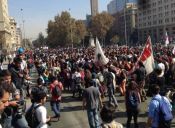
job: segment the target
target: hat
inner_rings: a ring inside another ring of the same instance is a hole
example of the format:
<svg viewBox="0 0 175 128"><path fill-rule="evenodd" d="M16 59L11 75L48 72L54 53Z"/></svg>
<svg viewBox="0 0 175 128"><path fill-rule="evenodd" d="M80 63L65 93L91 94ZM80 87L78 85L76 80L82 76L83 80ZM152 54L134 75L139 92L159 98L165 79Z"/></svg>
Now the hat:
<svg viewBox="0 0 175 128"><path fill-rule="evenodd" d="M17 54L23 54L25 50L24 49L20 47L17 51Z"/></svg>

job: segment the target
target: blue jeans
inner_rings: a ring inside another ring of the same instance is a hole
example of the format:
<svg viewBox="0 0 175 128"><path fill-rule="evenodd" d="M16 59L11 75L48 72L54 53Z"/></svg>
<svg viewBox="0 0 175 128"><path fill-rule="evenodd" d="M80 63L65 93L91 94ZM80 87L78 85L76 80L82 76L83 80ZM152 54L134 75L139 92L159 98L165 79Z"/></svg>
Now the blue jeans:
<svg viewBox="0 0 175 128"><path fill-rule="evenodd" d="M21 118L17 118L15 116L13 120L12 118L12 126L15 128L29 128L28 124L24 116L23 117L23 114Z"/></svg>
<svg viewBox="0 0 175 128"><path fill-rule="evenodd" d="M114 93L114 89L110 87L108 87L108 93L109 99L109 103L114 103L115 106L118 106L118 103L115 97Z"/></svg>
<svg viewBox="0 0 175 128"><path fill-rule="evenodd" d="M4 128L13 128L12 125L12 116L7 116L9 117L5 118L4 123Z"/></svg>
<svg viewBox="0 0 175 128"><path fill-rule="evenodd" d="M55 116L60 116L60 101L51 101L51 106L52 110L55 114Z"/></svg>
<svg viewBox="0 0 175 128"><path fill-rule="evenodd" d="M87 110L88 119L90 128L101 128L99 120L98 111L97 109L89 109L91 110Z"/></svg>

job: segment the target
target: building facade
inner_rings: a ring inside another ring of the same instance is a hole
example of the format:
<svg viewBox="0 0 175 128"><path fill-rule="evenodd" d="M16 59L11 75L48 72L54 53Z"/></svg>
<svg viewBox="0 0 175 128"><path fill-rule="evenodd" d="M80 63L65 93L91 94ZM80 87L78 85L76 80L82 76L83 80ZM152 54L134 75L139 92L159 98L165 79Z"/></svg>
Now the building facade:
<svg viewBox="0 0 175 128"><path fill-rule="evenodd" d="M17 26L16 31L16 44L17 48L23 45L21 45L22 39L22 32L20 28L20 27Z"/></svg>
<svg viewBox="0 0 175 128"><path fill-rule="evenodd" d="M150 35L152 39L152 43L159 43L163 42L165 35L166 30L171 41L175 40L175 0L148 0L148 1L139 5L138 16L138 23L139 37L139 41L142 43L144 43L149 35Z"/></svg>
<svg viewBox="0 0 175 128"><path fill-rule="evenodd" d="M94 16L97 14L98 14L98 0L92 0L90 1L91 5L91 15Z"/></svg>
<svg viewBox="0 0 175 128"><path fill-rule="evenodd" d="M7 0L0 0L0 49L2 50L6 50L10 49L11 41L11 36L10 25L10 21L8 13L8 7Z"/></svg>
<svg viewBox="0 0 175 128"><path fill-rule="evenodd" d="M137 2L137 0L116 0L116 6L117 12L122 11L124 8L126 3L127 4L128 3L132 3L136 4Z"/></svg>
<svg viewBox="0 0 175 128"><path fill-rule="evenodd" d="M137 30L137 13L138 7L137 9L137 4L133 3L127 3L126 6L126 11L124 16L124 11L122 10L119 14L119 29L120 31L119 32L120 36L124 42L125 38L124 40L125 36L125 29L126 31L127 41L128 42L130 43L127 45L133 45L131 44L135 45L136 42L137 44L138 33L136 32ZM126 24L126 29L125 28L125 22ZM125 18L126 16L126 20Z"/></svg>
<svg viewBox="0 0 175 128"><path fill-rule="evenodd" d="M107 10L109 14L113 15L113 14L117 13L117 0L112 0L107 6Z"/></svg>
<svg viewBox="0 0 175 128"><path fill-rule="evenodd" d="M10 23L11 37L11 42L10 49L14 51L16 50L17 46L17 37L16 39L17 35L16 36L17 32L17 30L16 32L17 28L16 26L17 24L14 18L10 17Z"/></svg>

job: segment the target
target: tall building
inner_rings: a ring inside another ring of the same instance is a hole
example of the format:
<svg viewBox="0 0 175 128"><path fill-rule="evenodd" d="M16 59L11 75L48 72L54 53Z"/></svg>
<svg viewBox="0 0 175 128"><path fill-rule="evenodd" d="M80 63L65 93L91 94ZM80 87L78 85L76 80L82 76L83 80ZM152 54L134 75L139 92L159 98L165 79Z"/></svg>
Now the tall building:
<svg viewBox="0 0 175 128"><path fill-rule="evenodd" d="M22 36L22 32L20 28L20 27L17 26L16 31L16 46L17 48L21 46Z"/></svg>
<svg viewBox="0 0 175 128"><path fill-rule="evenodd" d="M8 13L8 7L7 0L0 0L0 47L1 51L3 49L5 50L6 48L6 50L10 48L11 38L10 23L10 21Z"/></svg>
<svg viewBox="0 0 175 128"><path fill-rule="evenodd" d="M116 3L117 5L116 4L117 8L116 6L117 12L123 10L123 9L125 6L125 2L128 3L137 3L137 0L115 0L118 2Z"/></svg>
<svg viewBox="0 0 175 128"><path fill-rule="evenodd" d="M114 13L119 12L123 10L125 6L125 1L127 5L127 3L132 3L136 4L137 2L137 0L113 0L107 5L108 13L111 14L116 14Z"/></svg>
<svg viewBox="0 0 175 128"><path fill-rule="evenodd" d="M112 15L116 13L117 11L117 0L112 0L107 6L108 13Z"/></svg>
<svg viewBox="0 0 175 128"><path fill-rule="evenodd" d="M137 31L137 13L138 9L136 4L132 3L127 3L126 6L126 12L124 16L124 11L120 11L119 16L119 26L118 24L119 28L118 29L120 30L119 33L122 41L123 40L124 42L125 38L124 40L125 36L125 23L126 21L126 26L127 42L131 43L127 45L135 45L136 42L137 44L138 39L138 35L136 31ZM126 16L126 20L125 18Z"/></svg>
<svg viewBox="0 0 175 128"><path fill-rule="evenodd" d="M98 0L93 0L89 1L91 2L91 15L94 16L98 13Z"/></svg>
<svg viewBox="0 0 175 128"><path fill-rule="evenodd" d="M14 51L16 50L17 46L16 32L17 29L16 28L17 23L16 22L14 18L10 17L10 24L11 38L11 42L10 49Z"/></svg>
<svg viewBox="0 0 175 128"><path fill-rule="evenodd" d="M147 0L147 1L139 5L138 16L138 25L139 35L139 39L143 44L149 34L152 38L152 43L162 42L164 38L165 31L167 31L169 36L171 40L175 40L175 0Z"/></svg>

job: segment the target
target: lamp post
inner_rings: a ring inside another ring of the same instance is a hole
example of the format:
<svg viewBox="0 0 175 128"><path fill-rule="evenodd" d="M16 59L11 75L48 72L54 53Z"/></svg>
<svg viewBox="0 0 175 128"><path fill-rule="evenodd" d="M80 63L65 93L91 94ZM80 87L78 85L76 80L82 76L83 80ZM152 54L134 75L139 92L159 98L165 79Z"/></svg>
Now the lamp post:
<svg viewBox="0 0 175 128"><path fill-rule="evenodd" d="M126 0L124 2L124 25L125 29L124 27L125 35L125 43L127 47L128 44L127 35L127 31L126 18Z"/></svg>
<svg viewBox="0 0 175 128"><path fill-rule="evenodd" d="M70 35L71 41L72 49L73 51L73 42L72 29L72 24L71 13L71 9L69 7L70 19Z"/></svg>
<svg viewBox="0 0 175 128"><path fill-rule="evenodd" d="M23 39L24 43L23 41L24 44L23 44L25 48L26 43L25 45L25 27L24 28L25 24L24 26L25 23L23 11L23 9L21 9L22 20L22 24L23 34L22 38L23 36Z"/></svg>

